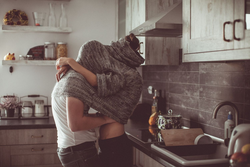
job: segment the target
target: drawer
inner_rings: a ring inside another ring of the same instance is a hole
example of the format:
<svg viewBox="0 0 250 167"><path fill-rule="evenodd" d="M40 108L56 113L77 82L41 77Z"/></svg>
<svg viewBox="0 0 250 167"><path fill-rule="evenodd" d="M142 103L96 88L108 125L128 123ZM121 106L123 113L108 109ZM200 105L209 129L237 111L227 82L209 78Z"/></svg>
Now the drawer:
<svg viewBox="0 0 250 167"><path fill-rule="evenodd" d="M24 155L35 154L33 155L39 154L43 154L56 153L57 151L57 144L37 144L35 145L22 145L10 146L11 150L11 155Z"/></svg>
<svg viewBox="0 0 250 167"><path fill-rule="evenodd" d="M52 154L52 153L48 154L34 154L16 155L12 155L10 159L11 159L10 163L11 167L19 167L28 166L32 167L39 166L43 166L43 165L47 167L47 165L55 166L56 165L54 164L59 165L61 164L59 159L56 153Z"/></svg>
<svg viewBox="0 0 250 167"><path fill-rule="evenodd" d="M29 144L38 144L53 143L57 143L57 132L55 128L51 129L30 129L12 130L6 130L6 135L3 139L3 141L4 145L10 145Z"/></svg>
<svg viewBox="0 0 250 167"><path fill-rule="evenodd" d="M10 151L10 162L12 167L15 166L40 166L46 165L51 165L55 166L55 164L59 165L60 167L60 161L56 152L57 146L57 144L38 144L34 145L27 145L11 146Z"/></svg>

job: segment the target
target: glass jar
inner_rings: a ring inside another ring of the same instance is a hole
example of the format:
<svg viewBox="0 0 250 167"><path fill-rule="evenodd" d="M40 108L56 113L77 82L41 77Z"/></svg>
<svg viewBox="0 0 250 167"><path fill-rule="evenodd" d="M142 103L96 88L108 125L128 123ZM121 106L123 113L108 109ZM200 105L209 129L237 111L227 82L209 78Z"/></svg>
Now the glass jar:
<svg viewBox="0 0 250 167"><path fill-rule="evenodd" d="M55 43L53 42L45 42L44 47L44 60L56 60L55 49Z"/></svg>
<svg viewBox="0 0 250 167"><path fill-rule="evenodd" d="M27 60L27 56L25 55L19 55L19 60Z"/></svg>
<svg viewBox="0 0 250 167"><path fill-rule="evenodd" d="M35 100L35 109L34 116L37 117L44 117L45 115L44 105L44 101L42 100Z"/></svg>
<svg viewBox="0 0 250 167"><path fill-rule="evenodd" d="M61 57L67 57L67 46L65 42L58 42L57 45L57 59Z"/></svg>

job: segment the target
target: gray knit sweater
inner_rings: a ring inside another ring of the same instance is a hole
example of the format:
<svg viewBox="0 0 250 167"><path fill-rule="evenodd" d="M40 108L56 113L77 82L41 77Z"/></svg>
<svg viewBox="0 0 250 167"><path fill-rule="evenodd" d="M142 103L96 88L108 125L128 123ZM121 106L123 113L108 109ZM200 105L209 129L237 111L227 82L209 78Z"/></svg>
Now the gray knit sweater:
<svg viewBox="0 0 250 167"><path fill-rule="evenodd" d="M119 122L125 124L129 118L139 100L142 89L142 79L136 68L145 61L140 55L136 53L129 47L129 43L123 39L118 40L120 41L113 42L109 45L104 45L97 41L91 41L86 43L81 47L76 61L81 65L97 75L97 88L92 87L82 75L70 69L60 81L56 84L52 93L52 97L64 95L65 96L78 98L86 105Z"/></svg>

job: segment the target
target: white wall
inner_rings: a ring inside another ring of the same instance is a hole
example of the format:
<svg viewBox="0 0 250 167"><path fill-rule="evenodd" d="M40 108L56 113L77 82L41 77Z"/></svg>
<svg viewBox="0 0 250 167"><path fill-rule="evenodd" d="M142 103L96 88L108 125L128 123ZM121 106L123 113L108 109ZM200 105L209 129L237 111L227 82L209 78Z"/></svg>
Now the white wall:
<svg viewBox="0 0 250 167"><path fill-rule="evenodd" d="M7 53L15 53L17 59L19 54L26 55L30 48L38 45L42 45L47 41L52 41L54 42L63 41L68 43L68 57L76 58L81 45L87 41L95 39L105 44L109 44L111 40L116 40L117 36L116 14L117 8L117 0L72 0L69 2L62 2L66 4L66 10L68 18L68 24L73 30L73 32L69 34L41 33L12 33L0 31L0 60L2 61L4 57ZM48 96L50 102L50 95L56 81L54 76L55 76L56 71L54 66L13 66L15 72L11 73L9 71L9 65L4 66L0 62L0 96L15 94L18 96L25 96L29 94L38 94ZM32 12L37 11L43 11L49 13L49 3L51 2L56 4L56 16L58 21L60 13L60 4L63 3L59 1L33 0L0 0L0 19L2 20L7 10L18 9L27 13L29 20L29 25L35 25L32 16ZM0 25L2 26L2 21L0 21ZM47 18L46 20L46 26L47 24Z"/></svg>

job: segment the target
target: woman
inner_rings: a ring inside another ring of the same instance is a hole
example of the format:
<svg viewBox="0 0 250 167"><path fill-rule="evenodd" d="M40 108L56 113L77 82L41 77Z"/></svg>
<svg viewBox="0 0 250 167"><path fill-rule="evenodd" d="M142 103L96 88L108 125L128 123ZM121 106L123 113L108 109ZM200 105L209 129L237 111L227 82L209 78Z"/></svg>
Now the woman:
<svg viewBox="0 0 250 167"><path fill-rule="evenodd" d="M83 45L80 50L76 61L71 58L61 58L57 60L56 66L59 71L56 76L58 81L51 96L56 97L64 96L68 99L66 100L68 113L74 110L78 110L81 114L82 109L88 106L98 111L102 114L114 120L114 122L105 117L103 117L106 121L101 123L99 144L101 149L102 166L112 167L114 166L127 167L127 157L123 155L129 153L127 136L125 135L124 126L132 113L134 108L139 100L142 88L142 79L140 75L136 70L144 61L137 51L139 47L139 41L132 33L130 35L116 42L112 42L111 45L104 45L97 41L90 41ZM74 114L69 117L69 127L76 131L84 130L81 116ZM92 125L91 117L86 117L91 121L84 126L96 127L96 123ZM62 78L60 76L64 74Z"/></svg>

